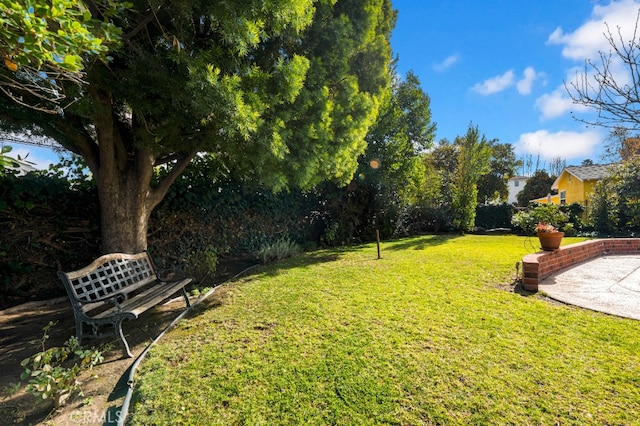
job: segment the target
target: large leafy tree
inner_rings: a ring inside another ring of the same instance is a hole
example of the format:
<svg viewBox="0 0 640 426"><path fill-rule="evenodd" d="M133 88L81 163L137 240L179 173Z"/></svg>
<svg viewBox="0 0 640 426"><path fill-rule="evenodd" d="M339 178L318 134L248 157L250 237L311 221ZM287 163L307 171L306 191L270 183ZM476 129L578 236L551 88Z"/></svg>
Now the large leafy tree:
<svg viewBox="0 0 640 426"><path fill-rule="evenodd" d="M110 61L85 62L87 85L63 85L76 102L54 115L32 110L7 98L2 99L1 124L6 131L19 130L48 135L71 151L81 155L94 175L100 196L103 251L138 251L146 248L148 218L177 177L198 153L209 153L222 172L253 176L278 189L292 183L306 188L330 178L348 182L366 145L364 137L389 89L390 37L395 18L389 0L249 0L241 2L190 0L175 2L136 0L108 20L122 30L121 47L110 52ZM28 105L31 95L26 92L21 94Z"/></svg>
<svg viewBox="0 0 640 426"><path fill-rule="evenodd" d="M437 146L425 155L425 161L427 177L426 179L428 183L424 189L425 193L422 199L426 204L443 209L447 206L450 210L452 199L454 180L458 165L458 147L446 139L442 139L438 142Z"/></svg>

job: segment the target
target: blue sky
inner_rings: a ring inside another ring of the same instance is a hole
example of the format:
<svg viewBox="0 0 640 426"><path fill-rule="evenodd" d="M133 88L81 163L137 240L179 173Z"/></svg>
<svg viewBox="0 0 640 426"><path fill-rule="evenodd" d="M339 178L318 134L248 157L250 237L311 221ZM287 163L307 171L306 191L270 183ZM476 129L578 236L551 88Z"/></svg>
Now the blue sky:
<svg viewBox="0 0 640 426"><path fill-rule="evenodd" d="M608 133L605 129L590 127L572 118L571 111L575 116L587 118L592 113L573 105L564 88L564 83L575 79L576 72L584 71L585 58L599 59L599 51L609 51L609 45L604 36L605 22L616 32L619 25L624 34L634 30L640 1L631 0L607 1L579 0L530 1L520 0L440 0L434 1L392 0L399 16L392 38L392 48L399 57L397 70L401 76L411 69L419 78L423 89L431 98L432 120L437 123L436 141L445 138L451 141L457 136L465 134L470 122L488 138L515 145L517 156L532 154L546 161L559 157L565 159L568 165L577 165L587 158L597 163L601 160L602 146Z"/></svg>
<svg viewBox="0 0 640 426"><path fill-rule="evenodd" d="M608 132L604 129L590 128L571 117L572 110L577 116L587 117L590 112L581 110L571 102L564 88L564 82L572 80L577 72L583 71L585 58L599 58L599 51L608 51L609 47L603 34L606 30L605 21L613 30L619 25L624 33L634 30L640 0L599 1L595 0L558 0L546 1L512 0L391 0L399 15L392 39L392 48L399 59L397 70L401 76L411 69L419 78L423 89L431 98L432 120L437 123L436 141L445 138L451 141L457 136L465 134L471 122L488 138L515 145L518 157L531 154L547 161L559 157L565 159L568 165L579 164L587 158L599 163L603 144ZM28 159L42 166L52 160L57 162L57 155L48 150L16 145L13 152L22 155L31 150Z"/></svg>

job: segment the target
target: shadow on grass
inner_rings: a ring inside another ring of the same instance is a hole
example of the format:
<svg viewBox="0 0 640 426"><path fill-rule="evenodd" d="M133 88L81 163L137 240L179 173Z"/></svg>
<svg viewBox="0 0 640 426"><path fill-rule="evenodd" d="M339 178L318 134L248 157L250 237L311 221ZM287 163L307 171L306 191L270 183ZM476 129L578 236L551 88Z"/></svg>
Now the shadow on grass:
<svg viewBox="0 0 640 426"><path fill-rule="evenodd" d="M462 237L462 234L440 234L436 235L427 235L420 237L408 239L404 239L396 242L390 241L385 246L385 250L401 251L402 250L422 250L428 247L437 246L444 244L454 239Z"/></svg>
<svg viewBox="0 0 640 426"><path fill-rule="evenodd" d="M524 289L523 284L521 280L517 280L517 281L513 289L514 293L524 297L528 297L538 295L538 293L534 291L529 291Z"/></svg>
<svg viewBox="0 0 640 426"><path fill-rule="evenodd" d="M211 309L214 309L223 304L225 290L223 285L232 283L238 279L242 279L246 281L250 281L257 278L276 276L285 271L291 269L307 268L312 265L331 262L338 260L345 254L351 251L357 250L357 247L350 247L346 248L322 250L306 253L273 263L264 265L256 261L250 263L242 262L234 267L229 263L227 263L227 280L213 280L217 290L207 298L198 303L191 311L188 317L196 317Z"/></svg>

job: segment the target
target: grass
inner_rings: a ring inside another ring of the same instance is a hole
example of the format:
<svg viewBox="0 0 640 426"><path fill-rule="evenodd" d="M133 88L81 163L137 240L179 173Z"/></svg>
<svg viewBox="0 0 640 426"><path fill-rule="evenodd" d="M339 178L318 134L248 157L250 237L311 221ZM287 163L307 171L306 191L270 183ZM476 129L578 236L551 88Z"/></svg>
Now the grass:
<svg viewBox="0 0 640 426"><path fill-rule="evenodd" d="M560 424L565 425L640 424L640 322L549 302L538 296L526 297L504 289L515 276L515 264L525 254L536 250L531 239L513 236L425 237L383 244L382 259L377 260L375 246L314 252L262 269L260 273L225 286L211 302L168 334L145 362L137 384L132 424L241 424L262 425L335 424L339 425L412 424ZM565 237L565 243L579 241Z"/></svg>

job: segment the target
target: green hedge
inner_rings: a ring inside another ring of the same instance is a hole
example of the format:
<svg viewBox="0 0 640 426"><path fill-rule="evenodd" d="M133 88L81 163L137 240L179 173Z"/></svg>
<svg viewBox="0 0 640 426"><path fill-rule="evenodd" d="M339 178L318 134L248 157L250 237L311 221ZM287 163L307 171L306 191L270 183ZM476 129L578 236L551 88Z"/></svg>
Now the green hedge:
<svg viewBox="0 0 640 426"><path fill-rule="evenodd" d="M475 227L486 229L507 228L511 228L511 219L515 211L515 207L513 205L504 203L506 204L494 205L479 205L476 210Z"/></svg>

